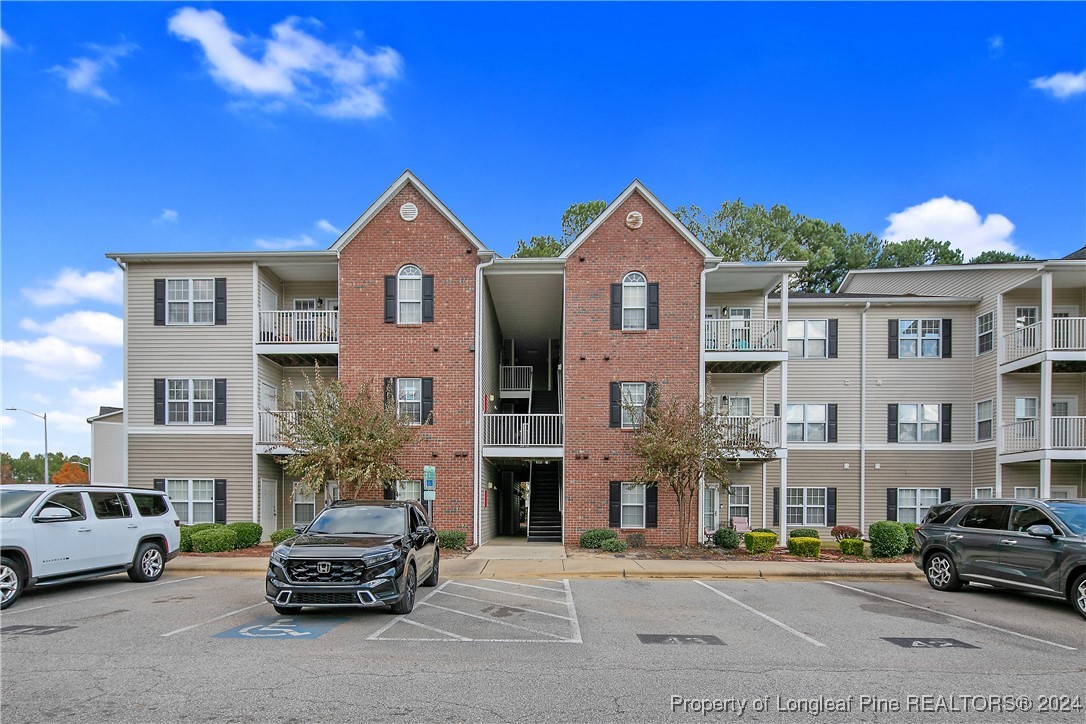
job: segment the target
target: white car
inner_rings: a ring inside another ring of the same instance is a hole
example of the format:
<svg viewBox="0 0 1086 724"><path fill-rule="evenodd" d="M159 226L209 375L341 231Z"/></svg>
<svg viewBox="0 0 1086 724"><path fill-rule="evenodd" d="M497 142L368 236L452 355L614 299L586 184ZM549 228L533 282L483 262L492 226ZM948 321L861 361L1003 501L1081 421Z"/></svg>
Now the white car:
<svg viewBox="0 0 1086 724"><path fill-rule="evenodd" d="M180 548L180 521L168 497L161 491L122 487L36 484L38 485L0 485L0 610L10 607L27 587L58 584L124 572L135 582L154 582L162 575L166 561L176 557Z"/></svg>

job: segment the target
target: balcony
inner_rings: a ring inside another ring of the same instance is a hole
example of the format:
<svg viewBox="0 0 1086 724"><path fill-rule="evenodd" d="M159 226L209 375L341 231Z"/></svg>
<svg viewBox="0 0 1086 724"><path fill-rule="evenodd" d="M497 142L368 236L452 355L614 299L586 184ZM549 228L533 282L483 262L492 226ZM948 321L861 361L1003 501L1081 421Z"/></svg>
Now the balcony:
<svg viewBox="0 0 1086 724"><path fill-rule="evenodd" d="M1083 456L1078 453L1067 453L1062 451L1077 451L1086 450L1086 416L1059 416L1051 418L1051 433L1048 450L1063 453L1050 456L1062 459L1076 459ZM1003 425L1003 455L1043 451L1040 434L1041 419L1026 419Z"/></svg>
<svg viewBox="0 0 1086 724"><path fill-rule="evenodd" d="M258 416L257 434L255 442L257 446L269 448L261 452L274 452L281 453L290 451L283 447L283 437L282 430L297 413L293 411L280 411L259 411Z"/></svg>
<svg viewBox="0 0 1086 724"><path fill-rule="evenodd" d="M482 435L483 455L489 457L504 457L561 458L563 454L563 414L488 414L483 416Z"/></svg>
<svg viewBox="0 0 1086 724"><path fill-rule="evenodd" d="M338 310L279 310L279 311L258 311L257 353L294 358L287 363L308 365L316 362L327 365L334 365L338 349Z"/></svg>
<svg viewBox="0 0 1086 724"><path fill-rule="evenodd" d="M1050 320L1051 326L1051 342L1046 350L1044 347L1042 322L1024 326L1002 336L1001 363L1010 364L1043 353L1051 353L1050 358L1058 360L1082 360L1082 354L1074 354L1086 351L1086 317L1057 317ZM1031 360L1025 365L1016 365L1015 369L1041 360Z"/></svg>
<svg viewBox="0 0 1086 724"><path fill-rule="evenodd" d="M765 372L787 359L787 352L781 332L781 319L704 319L706 360L711 372Z"/></svg>
<svg viewBox="0 0 1086 724"><path fill-rule="evenodd" d="M760 444L771 449L778 449L781 444L781 417L729 416L724 418L728 427L726 434L726 440L728 444L740 450ZM740 457L748 457L740 453Z"/></svg>
<svg viewBox="0 0 1086 724"><path fill-rule="evenodd" d="M512 399L517 398L526 399L531 397L533 381L533 366L506 366L502 365L499 371L499 384L502 399Z"/></svg>

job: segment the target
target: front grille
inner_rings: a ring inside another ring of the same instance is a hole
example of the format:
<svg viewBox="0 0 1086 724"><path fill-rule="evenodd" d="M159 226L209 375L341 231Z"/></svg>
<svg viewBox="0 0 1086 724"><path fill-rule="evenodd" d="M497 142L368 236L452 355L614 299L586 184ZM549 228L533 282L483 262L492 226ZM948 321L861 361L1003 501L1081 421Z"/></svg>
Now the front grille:
<svg viewBox="0 0 1086 724"><path fill-rule="evenodd" d="M291 561L288 566L288 574L291 581L301 583L321 583L351 585L360 583L364 581L365 566L359 561L317 561ZM320 572L326 565L328 572Z"/></svg>
<svg viewBox="0 0 1086 724"><path fill-rule="evenodd" d="M356 593L350 592L293 592L289 603L299 605L355 605L359 603L359 599Z"/></svg>

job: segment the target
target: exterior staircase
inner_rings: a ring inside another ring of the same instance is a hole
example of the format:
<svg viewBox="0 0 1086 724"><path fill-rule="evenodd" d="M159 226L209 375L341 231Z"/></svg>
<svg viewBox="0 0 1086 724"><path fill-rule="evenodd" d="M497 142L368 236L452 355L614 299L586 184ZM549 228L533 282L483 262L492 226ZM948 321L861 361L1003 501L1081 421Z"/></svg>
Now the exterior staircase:
<svg viewBox="0 0 1086 724"><path fill-rule="evenodd" d="M559 501L561 478L561 464L557 462L543 464L537 463L532 464L528 542L562 542L562 517L559 507ZM556 407L557 397L554 392Z"/></svg>

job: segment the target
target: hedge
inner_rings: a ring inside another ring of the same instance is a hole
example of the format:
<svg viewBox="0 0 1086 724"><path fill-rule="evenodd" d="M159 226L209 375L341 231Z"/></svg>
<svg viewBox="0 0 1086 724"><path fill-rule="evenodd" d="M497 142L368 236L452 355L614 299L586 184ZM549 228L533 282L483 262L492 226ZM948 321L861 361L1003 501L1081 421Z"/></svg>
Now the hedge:
<svg viewBox="0 0 1086 724"><path fill-rule="evenodd" d="M788 549L791 554L800 557L818 557L820 554L821 543L819 539L815 537L810 537L799 536L795 537L790 537L787 543Z"/></svg>
<svg viewBox="0 0 1086 724"><path fill-rule="evenodd" d="M903 524L893 521L880 521L871 525L869 529L869 538L873 556L882 558L900 556L909 546L909 541Z"/></svg>
<svg viewBox="0 0 1086 724"><path fill-rule="evenodd" d="M601 548L603 543L607 540L618 538L617 532L609 528L597 528L585 531L580 537L580 547L588 549L596 549Z"/></svg>
<svg viewBox="0 0 1086 724"><path fill-rule="evenodd" d="M190 552L193 550L192 543L192 534L193 532L191 526L183 525L180 528L180 552Z"/></svg>
<svg viewBox="0 0 1086 724"><path fill-rule="evenodd" d="M917 548L916 548L914 532L920 525L916 523L902 523L908 539L908 544L904 552L916 552Z"/></svg>
<svg viewBox="0 0 1086 724"><path fill-rule="evenodd" d="M258 545L261 541L263 530L261 526L255 522L238 522L230 523L226 527L234 530L237 537L236 547L239 549L252 547Z"/></svg>
<svg viewBox="0 0 1086 724"><path fill-rule="evenodd" d="M846 539L862 539L863 535L861 530L851 526L841 525L832 527L831 534L838 542Z"/></svg>
<svg viewBox="0 0 1086 724"><path fill-rule="evenodd" d="M274 545L278 545L287 539L298 534L292 528L285 528L274 531L270 536L270 540Z"/></svg>
<svg viewBox="0 0 1086 724"><path fill-rule="evenodd" d="M745 534L744 539L745 546L750 554L757 554L767 552L773 549L777 543L777 534L770 532L753 531Z"/></svg>
<svg viewBox="0 0 1086 724"><path fill-rule="evenodd" d="M218 527L222 527L222 524L216 523L197 523L189 526L193 533L201 531Z"/></svg>
<svg viewBox="0 0 1086 724"><path fill-rule="evenodd" d="M616 553L623 552L627 549L627 544L623 541L617 538L610 538L603 541L599 547L603 551Z"/></svg>
<svg viewBox="0 0 1086 724"><path fill-rule="evenodd" d="M197 552L206 553L235 550L237 540L237 535L235 531L225 526L218 527L201 530L192 534L193 549Z"/></svg>
<svg viewBox="0 0 1086 724"><path fill-rule="evenodd" d="M438 535L439 539L439 547L443 549L452 550L463 550L466 543L466 535L465 531L449 530L447 531L439 531Z"/></svg>
<svg viewBox="0 0 1086 724"><path fill-rule="evenodd" d="M776 533L772 529L766 528L754 528L748 532L760 533L758 532L767 533Z"/></svg>
<svg viewBox="0 0 1086 724"><path fill-rule="evenodd" d="M840 540L840 552L844 555L863 557L864 553L865 544L863 540L859 538L845 538Z"/></svg>
<svg viewBox="0 0 1086 724"><path fill-rule="evenodd" d="M725 549L734 549L739 547L742 543L740 535L737 531L731 528L720 528L713 534L713 542L715 546Z"/></svg>
<svg viewBox="0 0 1086 724"><path fill-rule="evenodd" d="M797 528L789 531L788 535L789 539L797 537L810 538L818 539L820 536L817 530L809 528Z"/></svg>

